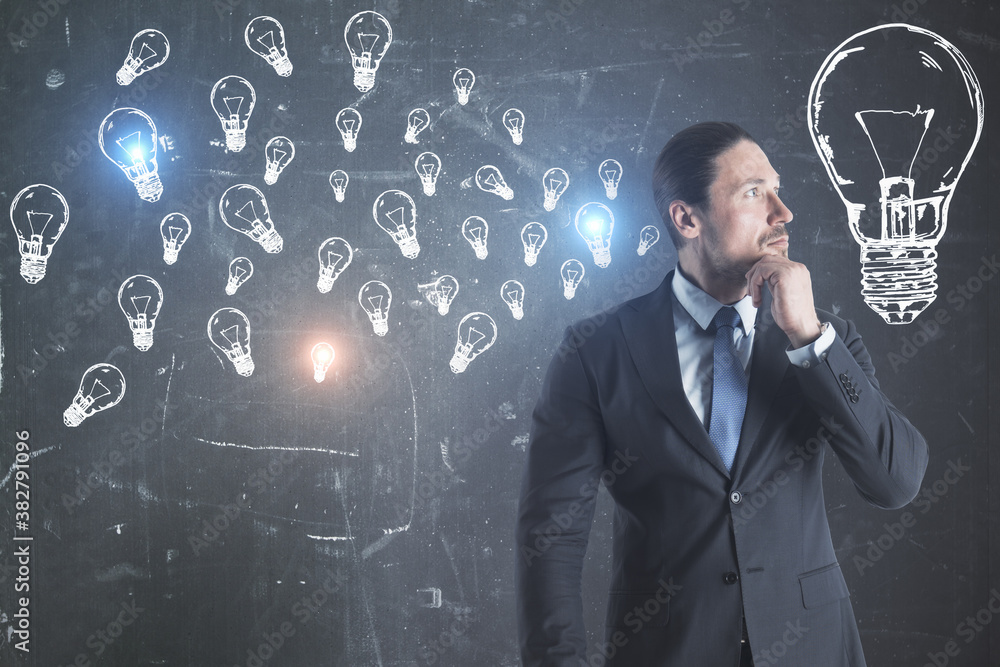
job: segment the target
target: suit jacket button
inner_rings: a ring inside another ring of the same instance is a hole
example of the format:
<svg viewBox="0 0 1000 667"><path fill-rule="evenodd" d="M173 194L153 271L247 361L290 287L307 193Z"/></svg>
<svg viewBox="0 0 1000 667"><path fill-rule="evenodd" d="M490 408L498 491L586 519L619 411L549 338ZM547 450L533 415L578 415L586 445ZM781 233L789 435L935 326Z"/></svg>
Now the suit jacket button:
<svg viewBox="0 0 1000 667"><path fill-rule="evenodd" d="M735 584L738 580L738 575L734 572L726 572L723 576L723 580L725 584L730 585Z"/></svg>
<svg viewBox="0 0 1000 667"><path fill-rule="evenodd" d="M742 494L738 491L733 491L730 496L731 502L734 504L739 504L742 500Z"/></svg>

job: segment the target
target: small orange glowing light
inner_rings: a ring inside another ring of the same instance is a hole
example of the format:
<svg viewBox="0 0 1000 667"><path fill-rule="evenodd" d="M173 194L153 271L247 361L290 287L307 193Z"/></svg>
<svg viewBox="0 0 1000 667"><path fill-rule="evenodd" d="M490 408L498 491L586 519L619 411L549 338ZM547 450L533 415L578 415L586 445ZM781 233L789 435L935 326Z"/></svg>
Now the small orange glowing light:
<svg viewBox="0 0 1000 667"><path fill-rule="evenodd" d="M314 378L317 383L323 382L327 371L334 360L335 354L334 348L328 343L324 342L319 342L312 348L311 355L314 371Z"/></svg>

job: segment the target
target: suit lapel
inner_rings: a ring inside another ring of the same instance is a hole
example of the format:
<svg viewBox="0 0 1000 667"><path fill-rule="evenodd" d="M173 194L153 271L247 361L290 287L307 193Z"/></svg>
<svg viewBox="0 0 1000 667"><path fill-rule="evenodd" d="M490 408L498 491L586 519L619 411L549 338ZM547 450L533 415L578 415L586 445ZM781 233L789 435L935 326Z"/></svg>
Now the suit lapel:
<svg viewBox="0 0 1000 667"><path fill-rule="evenodd" d="M734 478L738 475L756 441L762 425L769 411L776 392L786 372L790 362L785 351L789 343L787 336L774 322L771 313L771 294L765 289L761 307L758 309L748 391L748 400L733 468Z"/></svg>
<svg viewBox="0 0 1000 667"><path fill-rule="evenodd" d="M672 292L671 283L674 274L671 270L664 279L659 288L638 303L630 304L622 309L619 315L626 343L642 382L655 403L685 439L725 477L729 474L707 432L691 406L683 388L674 329Z"/></svg>

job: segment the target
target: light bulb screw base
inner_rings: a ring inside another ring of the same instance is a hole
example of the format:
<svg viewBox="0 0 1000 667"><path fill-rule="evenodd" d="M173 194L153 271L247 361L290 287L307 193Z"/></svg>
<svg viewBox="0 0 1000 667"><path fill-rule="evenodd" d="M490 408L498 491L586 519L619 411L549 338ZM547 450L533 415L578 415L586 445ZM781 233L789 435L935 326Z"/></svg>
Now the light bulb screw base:
<svg viewBox="0 0 1000 667"><path fill-rule="evenodd" d="M233 152L238 152L242 151L246 144L246 138L245 131L237 130L232 131L226 130L225 137L227 149Z"/></svg>
<svg viewBox="0 0 1000 667"><path fill-rule="evenodd" d="M123 65L118 71L116 75L116 80L119 85L125 86L131 84L138 75L138 73L125 65Z"/></svg>
<svg viewBox="0 0 1000 667"><path fill-rule="evenodd" d="M525 252L524 259L526 265L530 267L535 265L538 255L538 251L531 251L529 250Z"/></svg>
<svg viewBox="0 0 1000 667"><path fill-rule="evenodd" d="M139 197L145 201L152 203L158 201L163 191L163 187L161 182L157 173L153 172L139 179L134 182Z"/></svg>
<svg viewBox="0 0 1000 667"><path fill-rule="evenodd" d="M372 69L356 67L354 71L354 86L361 92L367 92L373 88L375 79L375 70Z"/></svg>
<svg viewBox="0 0 1000 667"><path fill-rule="evenodd" d="M936 250L931 246L903 247L896 245L868 245L861 248L862 295L866 303L889 324L909 324L935 300L937 287L936 276Z"/></svg>
<svg viewBox="0 0 1000 667"><path fill-rule="evenodd" d="M266 231L258 241L262 248L267 252L272 254L280 252L283 248L283 238L273 229Z"/></svg>
<svg viewBox="0 0 1000 667"><path fill-rule="evenodd" d="M576 291L576 286L570 286L566 285L564 288L564 296L568 301L574 298Z"/></svg>
<svg viewBox="0 0 1000 667"><path fill-rule="evenodd" d="M133 345L140 351L146 351L150 349L153 343L153 330L144 330L142 331L133 331Z"/></svg>
<svg viewBox="0 0 1000 667"><path fill-rule="evenodd" d="M335 279L332 274L321 273L317 282L317 288L319 292L325 294L330 292L332 288Z"/></svg>
<svg viewBox="0 0 1000 667"><path fill-rule="evenodd" d="M26 255L22 257L20 268L20 274L28 284L36 284L46 275L47 262L46 258L39 258Z"/></svg>
<svg viewBox="0 0 1000 667"><path fill-rule="evenodd" d="M233 359L234 367L238 374L245 377L249 377L254 371L255 365L251 357L247 354L238 358Z"/></svg>
<svg viewBox="0 0 1000 667"><path fill-rule="evenodd" d="M420 249L419 243L415 237L409 237L398 242L398 246L405 258L412 259L418 256Z"/></svg>
<svg viewBox="0 0 1000 667"><path fill-rule="evenodd" d="M464 372L468 366L471 360L459 354L455 354L450 361L449 367L455 374Z"/></svg>
<svg viewBox="0 0 1000 667"><path fill-rule="evenodd" d="M63 418L66 426L73 427L79 426L87 416L86 412L74 403L69 406L64 412Z"/></svg>
<svg viewBox="0 0 1000 667"><path fill-rule="evenodd" d="M172 265L177 261L178 257L179 249L175 248L165 248L164 252L163 257L164 262L168 265Z"/></svg>

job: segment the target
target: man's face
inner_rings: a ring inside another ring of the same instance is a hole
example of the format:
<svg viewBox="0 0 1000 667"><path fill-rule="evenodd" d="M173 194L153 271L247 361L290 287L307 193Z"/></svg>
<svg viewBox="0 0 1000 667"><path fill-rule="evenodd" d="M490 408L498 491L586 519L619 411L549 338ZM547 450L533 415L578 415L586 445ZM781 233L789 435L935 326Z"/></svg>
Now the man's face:
<svg viewBox="0 0 1000 667"><path fill-rule="evenodd" d="M787 256L788 242L785 224L792 220L792 213L781 201L778 195L779 176L759 146L751 141L741 141L716 157L717 175L709 190L708 206L699 207L698 214L702 222L703 257L714 273L735 281L745 280L745 275L758 260L769 254Z"/></svg>

